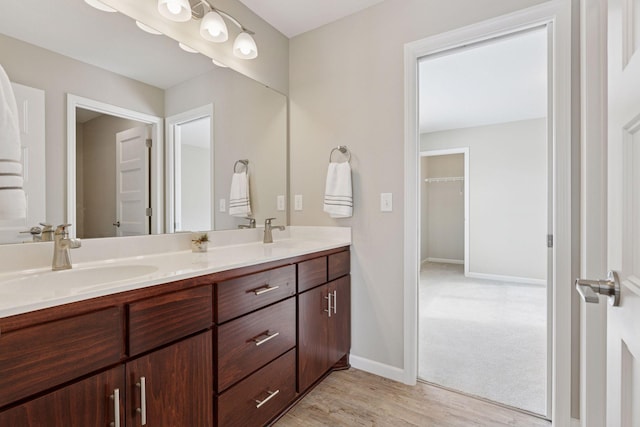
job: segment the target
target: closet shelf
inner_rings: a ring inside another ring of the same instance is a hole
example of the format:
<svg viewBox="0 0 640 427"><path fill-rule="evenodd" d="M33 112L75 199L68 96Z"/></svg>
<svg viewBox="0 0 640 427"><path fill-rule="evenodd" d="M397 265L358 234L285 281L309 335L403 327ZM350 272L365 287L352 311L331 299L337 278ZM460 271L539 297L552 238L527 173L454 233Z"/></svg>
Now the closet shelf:
<svg viewBox="0 0 640 427"><path fill-rule="evenodd" d="M439 177L427 178L426 177L425 182L430 183L453 182L458 181L464 181L464 177L462 176L458 176L456 177Z"/></svg>

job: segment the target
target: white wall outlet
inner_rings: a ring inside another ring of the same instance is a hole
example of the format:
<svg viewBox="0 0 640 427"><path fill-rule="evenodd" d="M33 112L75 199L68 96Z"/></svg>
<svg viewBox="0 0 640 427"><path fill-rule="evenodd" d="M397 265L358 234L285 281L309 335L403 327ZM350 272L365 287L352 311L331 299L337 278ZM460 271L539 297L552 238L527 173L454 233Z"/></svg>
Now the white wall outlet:
<svg viewBox="0 0 640 427"><path fill-rule="evenodd" d="M222 212L226 212L226 199L222 198L220 199L219 200L219 211Z"/></svg>
<svg viewBox="0 0 640 427"><path fill-rule="evenodd" d="M392 193L381 193L380 196L380 210L383 212L392 212L393 210L393 206Z"/></svg>
<svg viewBox="0 0 640 427"><path fill-rule="evenodd" d="M277 210L280 211L284 211L285 209L285 196L283 195L278 195L277 198Z"/></svg>
<svg viewBox="0 0 640 427"><path fill-rule="evenodd" d="M302 211L303 209L303 196L298 194L294 196L294 210L298 211Z"/></svg>

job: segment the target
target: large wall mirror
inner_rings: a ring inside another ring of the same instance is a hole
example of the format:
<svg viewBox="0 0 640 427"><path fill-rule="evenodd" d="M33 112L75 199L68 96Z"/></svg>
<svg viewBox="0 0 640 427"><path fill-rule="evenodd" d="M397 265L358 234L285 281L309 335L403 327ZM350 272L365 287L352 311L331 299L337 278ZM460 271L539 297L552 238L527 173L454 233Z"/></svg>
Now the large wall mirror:
<svg viewBox="0 0 640 427"><path fill-rule="evenodd" d="M233 229L249 222L242 216L229 216L228 203L232 179L238 160L248 160L251 214L260 224L266 217L276 217L279 223L288 223L282 200L287 198L287 101L285 96L232 70L216 66L207 57L182 51L176 42L164 36L149 34L140 30L131 19L118 13L103 13L78 0L58 0L51 2L21 0L0 3L0 62L13 82L43 91L45 111L44 129L45 167L32 173L44 175L46 197L42 198L44 217L30 218L22 224L12 224L15 235L6 239L0 229L0 243L28 241L30 236L17 233L41 222L56 224L70 221L77 236L88 238L209 229ZM142 191L132 199L133 188Z"/></svg>

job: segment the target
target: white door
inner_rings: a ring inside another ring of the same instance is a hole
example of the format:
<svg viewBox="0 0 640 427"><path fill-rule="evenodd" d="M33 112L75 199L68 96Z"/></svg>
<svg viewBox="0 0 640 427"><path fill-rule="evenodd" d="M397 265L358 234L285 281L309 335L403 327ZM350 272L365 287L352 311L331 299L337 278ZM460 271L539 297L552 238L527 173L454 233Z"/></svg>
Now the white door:
<svg viewBox="0 0 640 427"><path fill-rule="evenodd" d="M606 218L601 224L606 224L606 254L602 253L600 259L606 258L606 268L617 273L620 284L619 306L609 305L603 318L599 318L599 311L587 306L583 307L583 341L587 343L583 348L583 383L586 396L582 402L582 423L586 426L602 426L606 416L606 426L640 427L640 0L583 1L583 35L587 41L583 46L583 56L590 57L595 49L601 51L599 63L608 57L607 83L608 104L606 112L607 147L600 154L606 154L606 195L602 200L607 205ZM583 118L587 136L584 155L588 157L592 138L597 138L598 127L590 118L596 117L596 122L604 122L604 110L591 115L593 110L606 103L605 99L592 102L606 92L598 89L598 76L586 80L593 90L586 89L591 98L583 96L586 107ZM583 173L584 205L604 194L605 187L598 188L598 178L593 178L593 169L590 176ZM606 323L606 352L588 345L605 341L603 328L598 323ZM587 243L583 253L598 253L598 245L596 240L591 245ZM598 226L589 224L589 209L584 209L582 217L587 219L586 230L597 230ZM596 60L590 62L592 72L600 73ZM598 164L591 157L582 168ZM606 415L598 406L606 399ZM604 28L608 28L606 45L604 41ZM598 157L597 146L594 151Z"/></svg>
<svg viewBox="0 0 640 427"><path fill-rule="evenodd" d="M45 94L43 90L38 89L18 84L12 83L18 109L22 150L23 174L24 181L23 186L27 199L26 211L27 215L25 219L0 221L0 243L14 243L32 240L31 234L21 233L41 222L46 222L45 192L46 188L45 163Z"/></svg>
<svg viewBox="0 0 640 427"><path fill-rule="evenodd" d="M607 317L607 426L640 427L640 0L610 0L608 7L608 160L608 268L618 272L621 283L621 297L619 307L609 307Z"/></svg>
<svg viewBox="0 0 640 427"><path fill-rule="evenodd" d="M128 236L149 234L150 222L147 209L150 205L149 200L149 148L146 144L150 134L150 126L142 126L123 131L116 134L116 142L117 146L116 153L116 207L117 211L114 225L117 229L117 236Z"/></svg>

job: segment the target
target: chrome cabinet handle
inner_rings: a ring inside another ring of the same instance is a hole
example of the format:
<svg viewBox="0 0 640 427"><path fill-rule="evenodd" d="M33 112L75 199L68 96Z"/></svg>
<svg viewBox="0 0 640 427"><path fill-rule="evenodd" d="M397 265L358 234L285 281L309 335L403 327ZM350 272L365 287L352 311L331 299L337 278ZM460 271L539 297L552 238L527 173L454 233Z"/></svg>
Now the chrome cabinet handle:
<svg viewBox="0 0 640 427"><path fill-rule="evenodd" d="M263 287L253 290L254 294L257 296L270 292L279 288L279 286L274 286L272 287L268 284Z"/></svg>
<svg viewBox="0 0 640 427"><path fill-rule="evenodd" d="M270 334L269 334L268 330L267 333L260 336L266 336L266 337L260 340L258 336L252 340L255 342L255 346L259 346L276 337L279 335L279 332L274 332L276 333Z"/></svg>
<svg viewBox="0 0 640 427"><path fill-rule="evenodd" d="M328 295L324 297L324 298L328 300L328 309L323 310L328 313L328 317L330 318L332 314L332 309L331 298L332 294L330 292Z"/></svg>
<svg viewBox="0 0 640 427"><path fill-rule="evenodd" d="M140 382L136 383L136 386L140 388L140 408L136 408L136 412L140 413L141 417L141 425L146 425L146 420L147 416L146 409L146 377L140 377Z"/></svg>
<svg viewBox="0 0 640 427"><path fill-rule="evenodd" d="M256 408L260 408L262 406L274 397L280 392L280 390L275 390L277 391L268 391L266 392L270 395L268 397L261 401L259 400L255 400L256 404L257 402Z"/></svg>
<svg viewBox="0 0 640 427"><path fill-rule="evenodd" d="M114 422L110 422L110 426L115 427L120 427L120 401L119 390L117 387L115 390L114 388L114 392L110 397L114 403Z"/></svg>
<svg viewBox="0 0 640 427"><path fill-rule="evenodd" d="M334 314L337 314L337 290L334 290L333 293L333 308Z"/></svg>

